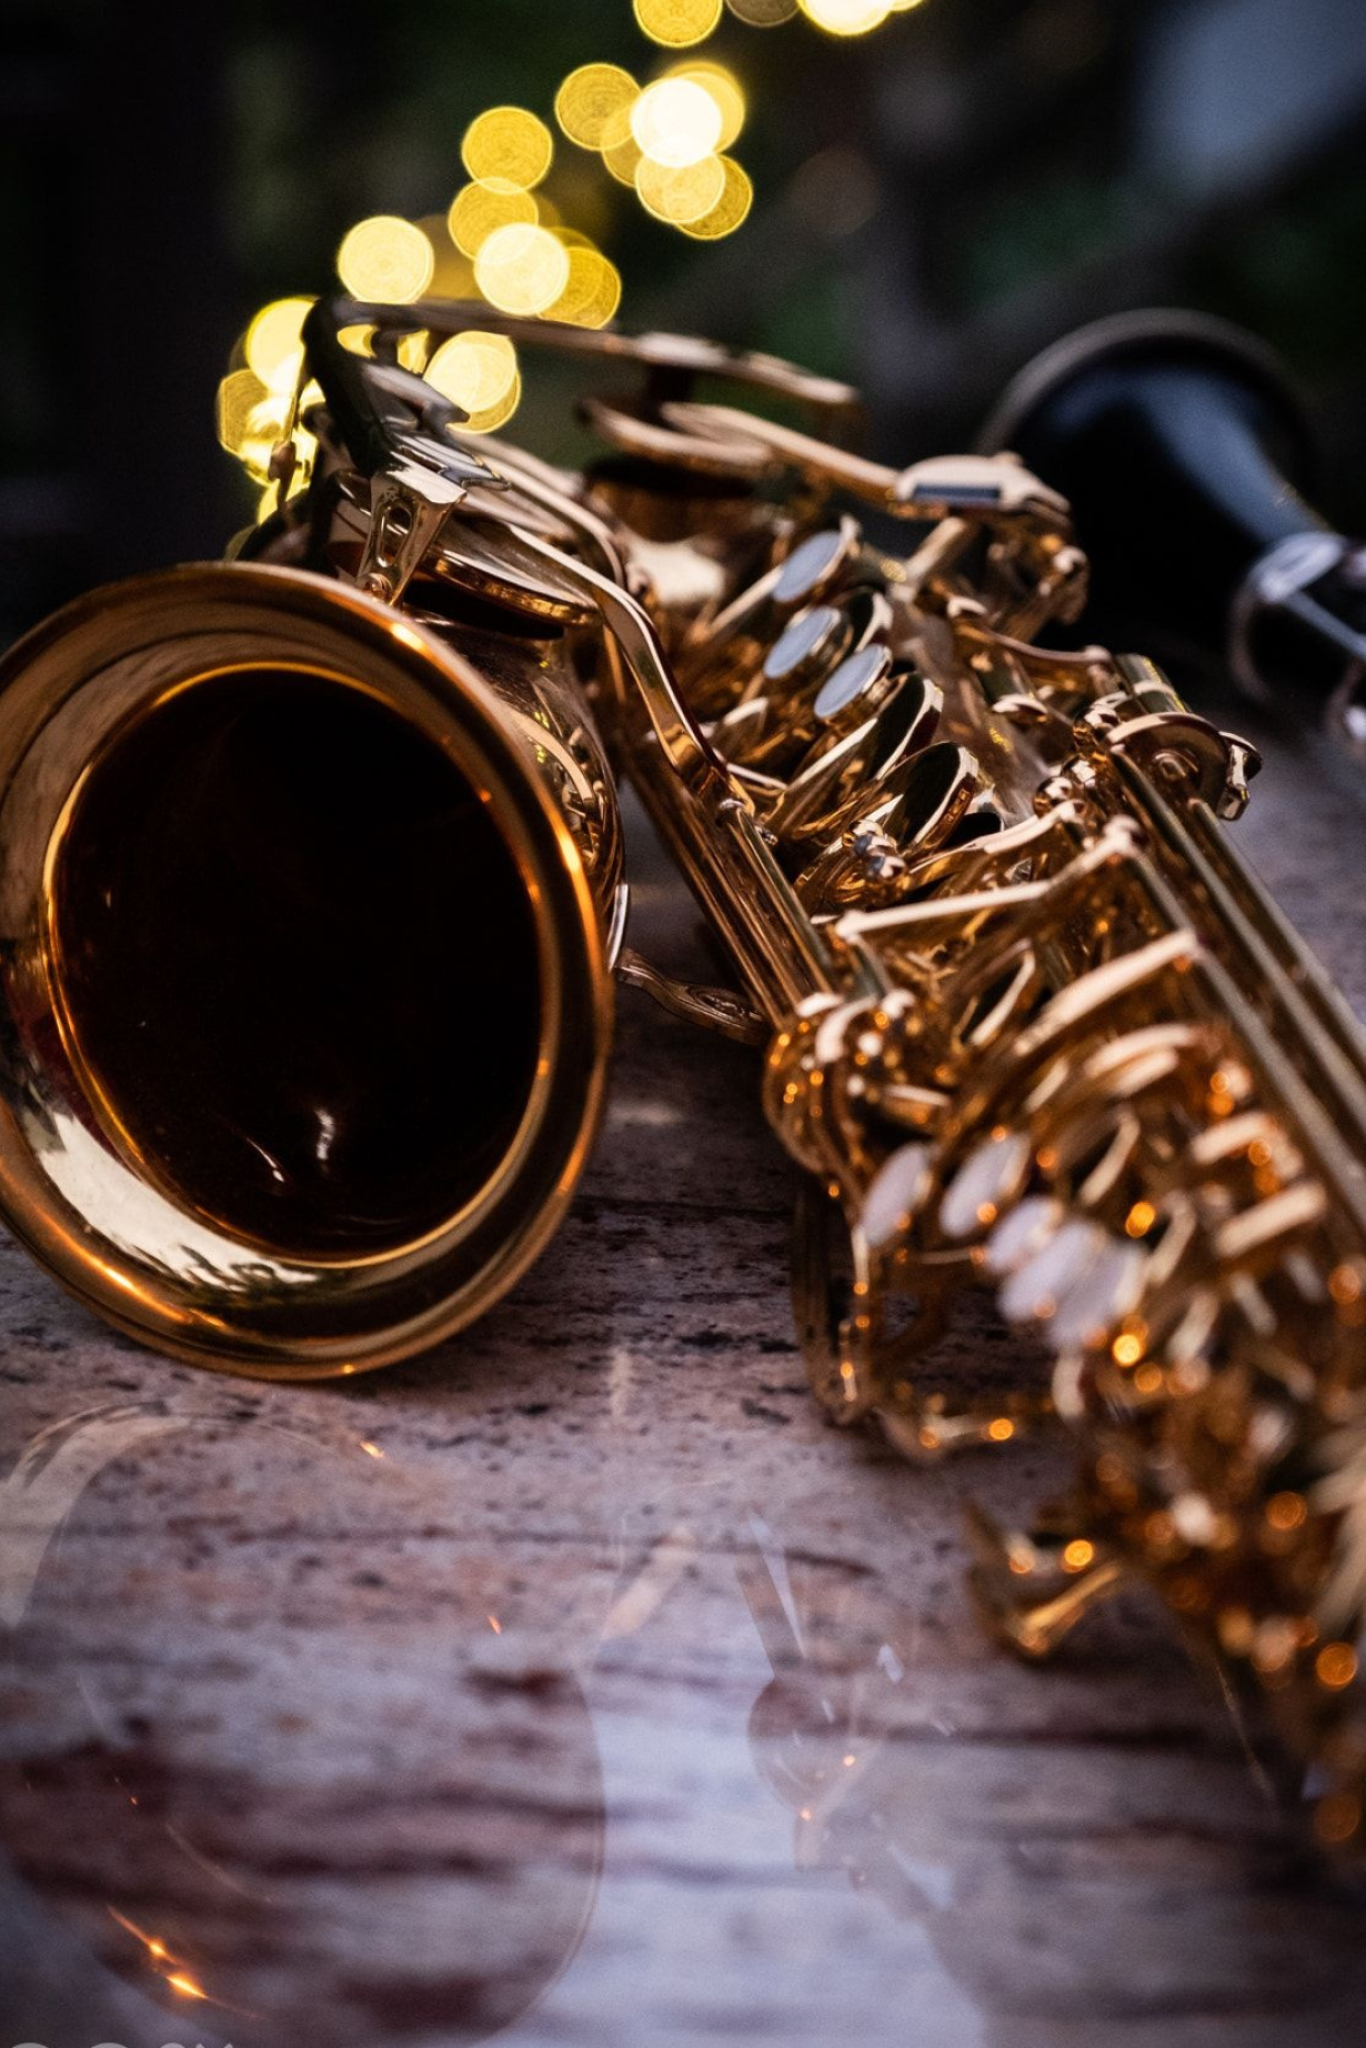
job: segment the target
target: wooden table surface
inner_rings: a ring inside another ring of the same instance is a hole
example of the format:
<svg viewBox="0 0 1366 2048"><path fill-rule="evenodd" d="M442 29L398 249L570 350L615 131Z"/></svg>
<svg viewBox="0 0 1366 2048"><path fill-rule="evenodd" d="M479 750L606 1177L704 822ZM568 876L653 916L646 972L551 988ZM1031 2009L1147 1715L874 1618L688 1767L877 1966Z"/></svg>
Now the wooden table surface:
<svg viewBox="0 0 1366 2048"><path fill-rule="evenodd" d="M229 2042L248 2048L431 2048L501 2036L517 2048L769 2048L1277 2048L1358 2039L1366 2018L1366 1904L1320 1869L1272 1788L1259 1729L1240 1726L1142 1599L1097 1618L1051 1671L1025 1670L983 1641L962 1586L964 1502L1018 1519L1066 1471L1066 1448L1044 1441L922 1472L820 1422L792 1342L785 1269L790 1174L759 1119L754 1055L692 1031L626 992L608 1125L568 1227L516 1294L480 1327L428 1359L343 1389L259 1388L168 1365L97 1327L9 1247L0 1250L0 1855L0 2048ZM1238 841L1366 1010L1366 797L1315 742L1279 736ZM688 901L635 821L636 945L707 975ZM935 1368L980 1379L1010 1368L1014 1341L981 1313L966 1322Z"/></svg>

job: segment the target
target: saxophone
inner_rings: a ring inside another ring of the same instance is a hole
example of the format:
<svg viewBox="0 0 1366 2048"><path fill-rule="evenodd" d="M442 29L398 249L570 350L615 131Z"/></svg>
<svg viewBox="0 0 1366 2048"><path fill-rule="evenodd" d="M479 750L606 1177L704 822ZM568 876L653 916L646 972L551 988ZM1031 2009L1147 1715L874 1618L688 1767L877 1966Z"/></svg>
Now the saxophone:
<svg viewBox="0 0 1366 2048"><path fill-rule="evenodd" d="M280 502L218 578L245 577L296 605L295 658L327 597L332 665L344 632L401 634L480 708L495 776L461 755L488 819L523 840L548 807L517 795L489 689L521 691L521 746L551 760L564 844L516 863L534 903L558 874L579 963L542 976L583 996L570 1053L539 1058L573 1108L559 1141L556 1202L565 1199L591 1118L606 962L683 1016L764 1048L764 1105L778 1137L805 1173L796 1226L793 1297L815 1394L837 1424L872 1423L911 1460L1006 1443L1054 1418L1076 1438L1077 1482L1026 1534L974 1522L974 1592L995 1633L1028 1658L1044 1658L1095 1604L1135 1577L1155 1584L1192 1638L1261 1687L1315 1775L1315 1828L1334 1847L1362 1836L1366 1714L1355 1649L1365 1616L1366 1045L1346 1005L1226 842L1259 763L1252 747L1191 711L1150 660L1046 643L1082 612L1088 577L1066 502L1009 454L930 459L898 472L850 452L856 394L772 360L671 337L560 329L439 302L398 308L337 300L312 309L294 422L271 459ZM419 370L440 339L478 326L575 355L596 386L580 410L604 451L581 472L556 470L509 443L468 435ZM680 985L622 947L614 807L594 730L639 792L733 965L738 990ZM1008 1397L957 1400L924 1384L920 1362L966 1290L985 1288L1052 1371L1023 1370ZM421 1312L389 1326L369 1363L431 1338L442 1271L427 1268ZM298 1336L300 1289L270 1359L336 1371L339 1347ZM551 1225L523 1192L516 1268ZM501 1016L519 993L498 968ZM546 678L568 716L548 716Z"/></svg>

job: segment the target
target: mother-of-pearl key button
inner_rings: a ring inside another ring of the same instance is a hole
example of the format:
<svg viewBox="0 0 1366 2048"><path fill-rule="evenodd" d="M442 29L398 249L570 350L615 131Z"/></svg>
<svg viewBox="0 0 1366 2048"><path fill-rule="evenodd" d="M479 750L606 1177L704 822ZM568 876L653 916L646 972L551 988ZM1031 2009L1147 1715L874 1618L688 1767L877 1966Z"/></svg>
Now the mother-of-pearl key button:
<svg viewBox="0 0 1366 2048"><path fill-rule="evenodd" d="M940 1226L951 1238L964 1238L996 1223L1002 1212L1019 1197L1028 1174L1032 1156L1031 1140L1022 1132L1003 1131L984 1140L971 1151L945 1189L940 1208Z"/></svg>
<svg viewBox="0 0 1366 2048"><path fill-rule="evenodd" d="M1025 1199L1008 1212L992 1233L987 1245L986 1262L988 1271L999 1278L1012 1274L1038 1252L1065 1220L1062 1204L1047 1196L1032 1196Z"/></svg>
<svg viewBox="0 0 1366 2048"><path fill-rule="evenodd" d="M890 670L892 659L891 650L885 645L874 643L851 654L835 669L823 685L815 700L814 715L820 723L827 724L853 716L859 718L871 712L878 688Z"/></svg>
<svg viewBox="0 0 1366 2048"><path fill-rule="evenodd" d="M874 1176L864 1200L860 1221L864 1236L874 1250L887 1250L910 1226L914 1211L928 1183L932 1148L927 1142L911 1141L894 1151Z"/></svg>
<svg viewBox="0 0 1366 2048"><path fill-rule="evenodd" d="M809 601L824 590L852 552L857 540L856 532L848 527L821 530L803 540L785 561L772 593L775 602L786 607Z"/></svg>
<svg viewBox="0 0 1366 2048"><path fill-rule="evenodd" d="M834 606L816 606L800 613L789 623L771 649L764 663L763 675L770 682L789 682L823 661L838 657L850 629L846 615Z"/></svg>

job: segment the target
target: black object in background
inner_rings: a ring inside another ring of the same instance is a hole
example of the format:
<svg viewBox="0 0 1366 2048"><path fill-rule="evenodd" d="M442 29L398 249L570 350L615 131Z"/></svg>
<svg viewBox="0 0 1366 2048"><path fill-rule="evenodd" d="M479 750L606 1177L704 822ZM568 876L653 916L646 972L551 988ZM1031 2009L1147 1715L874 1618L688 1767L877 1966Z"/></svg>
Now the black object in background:
<svg viewBox="0 0 1366 2048"><path fill-rule="evenodd" d="M1187 312L1145 312L1105 320L1082 329L1039 356L1013 383L982 432L984 448L1009 448L1073 502L1080 541L1092 557L1094 586L1082 633L1113 643L1142 646L1181 666L1227 664L1242 688L1298 710L1323 709L1358 751L1366 745L1366 610L1366 549L1338 534L1310 502L1314 464L1309 430L1292 386L1270 351L1232 325Z"/></svg>
<svg viewBox="0 0 1366 2048"><path fill-rule="evenodd" d="M0 645L81 589L143 568L220 554L233 520L232 475L215 442L214 395L235 331L225 215L226 89L222 52L229 35L223 12L184 6L183 0L103 0L79 7L48 0L0 0L0 273L4 286L0 339Z"/></svg>

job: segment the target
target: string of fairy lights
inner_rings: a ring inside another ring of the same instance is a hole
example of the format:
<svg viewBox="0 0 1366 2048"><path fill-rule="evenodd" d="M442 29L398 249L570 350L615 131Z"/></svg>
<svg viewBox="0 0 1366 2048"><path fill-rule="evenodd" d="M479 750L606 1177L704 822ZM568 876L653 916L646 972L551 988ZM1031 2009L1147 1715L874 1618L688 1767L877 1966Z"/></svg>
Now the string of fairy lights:
<svg viewBox="0 0 1366 2048"><path fill-rule="evenodd" d="M635 23L651 44L673 57L643 83L618 64L589 62L572 71L557 88L551 123L527 107L490 107L469 124L460 146L464 178L446 213L413 221L394 215L369 216L347 231L336 254L337 276L348 294L369 304L411 304L430 294L488 304L505 313L598 328L615 318L624 291L620 271L589 234L568 222L552 194L560 142L598 165L658 222L699 243L720 241L743 226L755 201L752 180L732 152L744 129L749 109L742 84L725 64L698 52L729 14L748 27L769 30L800 16L833 38L865 36L924 0L632 0ZM301 327L312 300L294 296L264 306L248 326L218 393L218 437L257 483L267 486L273 449L287 428L302 366ZM400 343L400 362L422 375L469 416L461 431L491 434L509 423L522 398L520 359L510 339L471 329L433 346L419 333ZM298 434L291 492L304 488L311 468L311 436ZM274 486L266 489L262 513L276 507ZM366 349L370 331L355 330L354 346Z"/></svg>

